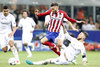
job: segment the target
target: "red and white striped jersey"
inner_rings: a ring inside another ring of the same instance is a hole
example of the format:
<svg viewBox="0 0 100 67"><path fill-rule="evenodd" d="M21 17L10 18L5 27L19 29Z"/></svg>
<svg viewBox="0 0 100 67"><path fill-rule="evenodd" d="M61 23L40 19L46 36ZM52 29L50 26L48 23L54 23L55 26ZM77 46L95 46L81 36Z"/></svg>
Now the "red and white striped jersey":
<svg viewBox="0 0 100 67"><path fill-rule="evenodd" d="M39 17L47 15L50 15L50 23L48 29L50 32L59 32L60 30L61 24L62 26L63 18L69 19L68 20L71 22L75 22L77 21L73 19L68 16L64 11L60 10L55 14L51 11L53 10L48 10L47 12L41 13L38 14Z"/></svg>

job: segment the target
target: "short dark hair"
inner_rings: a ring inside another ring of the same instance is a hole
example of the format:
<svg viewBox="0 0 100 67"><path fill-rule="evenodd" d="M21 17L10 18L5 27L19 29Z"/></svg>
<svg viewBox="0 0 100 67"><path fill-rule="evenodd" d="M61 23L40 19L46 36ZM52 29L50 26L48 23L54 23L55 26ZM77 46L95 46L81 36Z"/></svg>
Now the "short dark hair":
<svg viewBox="0 0 100 67"><path fill-rule="evenodd" d="M58 3L54 2L52 2L51 4L51 8L53 6L59 6Z"/></svg>
<svg viewBox="0 0 100 67"><path fill-rule="evenodd" d="M8 6L4 6L3 9L8 9Z"/></svg>
<svg viewBox="0 0 100 67"><path fill-rule="evenodd" d="M84 33L85 37L85 40L88 36L88 33L84 31L81 32Z"/></svg>
<svg viewBox="0 0 100 67"><path fill-rule="evenodd" d="M25 8L22 12L23 15L23 12L26 12L28 16L29 14L29 13Z"/></svg>

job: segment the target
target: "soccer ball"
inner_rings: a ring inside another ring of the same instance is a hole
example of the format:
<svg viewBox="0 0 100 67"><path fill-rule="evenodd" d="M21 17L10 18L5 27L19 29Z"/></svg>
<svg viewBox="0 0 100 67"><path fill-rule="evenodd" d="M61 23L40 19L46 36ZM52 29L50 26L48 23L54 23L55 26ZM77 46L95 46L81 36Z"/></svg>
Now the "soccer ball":
<svg viewBox="0 0 100 67"><path fill-rule="evenodd" d="M8 61L9 64L12 65L16 65L17 62L15 58L10 58Z"/></svg>

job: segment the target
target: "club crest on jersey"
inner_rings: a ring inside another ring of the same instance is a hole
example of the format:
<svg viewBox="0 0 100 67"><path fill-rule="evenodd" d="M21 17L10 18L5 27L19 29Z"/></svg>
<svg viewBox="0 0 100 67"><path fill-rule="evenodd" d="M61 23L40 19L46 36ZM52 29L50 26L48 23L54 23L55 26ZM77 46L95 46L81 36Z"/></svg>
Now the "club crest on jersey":
<svg viewBox="0 0 100 67"><path fill-rule="evenodd" d="M61 20L62 18L60 14L59 17L57 17L51 16L51 19Z"/></svg>

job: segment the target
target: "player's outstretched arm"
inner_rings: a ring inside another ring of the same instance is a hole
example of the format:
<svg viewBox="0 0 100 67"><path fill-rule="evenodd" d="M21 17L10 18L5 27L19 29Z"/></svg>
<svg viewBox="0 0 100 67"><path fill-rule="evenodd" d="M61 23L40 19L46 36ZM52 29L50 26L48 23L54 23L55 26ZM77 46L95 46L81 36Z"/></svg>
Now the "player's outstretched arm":
<svg viewBox="0 0 100 67"><path fill-rule="evenodd" d="M9 37L13 36L16 31L16 25L15 27L14 25L13 30L12 32L8 34Z"/></svg>
<svg viewBox="0 0 100 67"><path fill-rule="evenodd" d="M85 21L78 21L69 17L64 11L64 17L70 21L70 22L79 23L85 23Z"/></svg>
<svg viewBox="0 0 100 67"><path fill-rule="evenodd" d="M74 30L78 32L79 30L74 27L70 21L67 21L67 22L73 30Z"/></svg>
<svg viewBox="0 0 100 67"><path fill-rule="evenodd" d="M85 23L85 21L75 21L78 23Z"/></svg>
<svg viewBox="0 0 100 67"><path fill-rule="evenodd" d="M87 61L86 52L84 45L83 46L82 44L81 49L82 60L83 58L82 62L83 60L83 65L86 65Z"/></svg>

